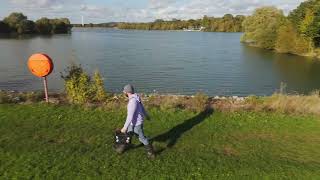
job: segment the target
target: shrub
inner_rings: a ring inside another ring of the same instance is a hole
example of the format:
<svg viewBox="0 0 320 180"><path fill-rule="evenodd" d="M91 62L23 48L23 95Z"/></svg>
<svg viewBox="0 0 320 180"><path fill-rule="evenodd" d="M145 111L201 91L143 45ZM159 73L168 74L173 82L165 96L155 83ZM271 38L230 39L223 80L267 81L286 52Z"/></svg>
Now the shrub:
<svg viewBox="0 0 320 180"><path fill-rule="evenodd" d="M287 84L282 82L281 81L279 92L281 94L286 94Z"/></svg>
<svg viewBox="0 0 320 180"><path fill-rule="evenodd" d="M183 109L185 108L184 104L185 104L183 97L174 95L168 95L164 96L156 94L154 94L152 95L146 99L145 104L147 106L150 108L160 108L160 109L165 111L168 110L172 110Z"/></svg>
<svg viewBox="0 0 320 180"><path fill-rule="evenodd" d="M80 65L72 65L66 69L66 75L65 75L60 76L65 80L65 89L67 96L68 100L72 103L78 104L82 104L98 100L100 101L103 100L105 93L102 80L100 75L97 71L95 74L94 81L92 81L90 76L86 73Z"/></svg>
<svg viewBox="0 0 320 180"><path fill-rule="evenodd" d="M9 93L7 93L4 91L0 91L0 104L11 103L12 101L12 100L8 94Z"/></svg>
<svg viewBox="0 0 320 180"><path fill-rule="evenodd" d="M95 71L93 79L93 84L94 82L93 86L95 93L94 100L97 101L102 101L106 99L107 95L104 87L104 83L102 78L99 72L100 71Z"/></svg>
<svg viewBox="0 0 320 180"><path fill-rule="evenodd" d="M268 109L276 111L283 113L296 114L312 114L319 115L320 109L320 100L319 95L312 94L307 96L303 95L289 95L275 94L272 96L267 98L264 104Z"/></svg>
<svg viewBox="0 0 320 180"><path fill-rule="evenodd" d="M24 101L29 102L38 102L43 100L44 98L44 93L42 92L29 92L22 94L22 97Z"/></svg>
<svg viewBox="0 0 320 180"><path fill-rule="evenodd" d="M203 93L197 93L194 97L192 101L192 110L197 111L195 112L200 112L206 109L206 108L208 104L208 99L209 99L207 95Z"/></svg>
<svg viewBox="0 0 320 180"><path fill-rule="evenodd" d="M161 101L160 108L162 110L175 110L179 109L180 106L181 108L181 104L179 98L180 97L171 97L167 96L169 97L161 97L162 103Z"/></svg>

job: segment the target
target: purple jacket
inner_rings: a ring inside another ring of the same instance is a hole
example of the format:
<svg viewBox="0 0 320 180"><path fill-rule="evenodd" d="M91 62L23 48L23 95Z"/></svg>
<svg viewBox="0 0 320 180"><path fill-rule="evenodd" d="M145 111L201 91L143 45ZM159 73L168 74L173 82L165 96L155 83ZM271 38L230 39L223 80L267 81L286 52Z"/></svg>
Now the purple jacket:
<svg viewBox="0 0 320 180"><path fill-rule="evenodd" d="M134 94L129 96L129 101L127 107L127 117L124 126L125 129L128 129L129 125L134 126L138 126L143 124L144 118L147 115L143 105L140 98L137 94Z"/></svg>

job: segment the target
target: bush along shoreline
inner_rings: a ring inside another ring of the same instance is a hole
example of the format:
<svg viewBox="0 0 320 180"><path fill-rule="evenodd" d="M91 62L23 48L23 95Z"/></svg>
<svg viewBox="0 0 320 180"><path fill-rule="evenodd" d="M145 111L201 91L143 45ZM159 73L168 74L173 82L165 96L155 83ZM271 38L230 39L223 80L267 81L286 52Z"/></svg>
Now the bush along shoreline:
<svg viewBox="0 0 320 180"><path fill-rule="evenodd" d="M44 17L40 19L35 21L28 20L27 16L21 13L15 12L11 14L7 17L6 17L1 21L0 19L0 34L16 34L20 35L29 34L41 34L45 35L56 34L66 34L71 33L71 25L69 19L65 18L55 19L49 19Z"/></svg>
<svg viewBox="0 0 320 180"><path fill-rule="evenodd" d="M270 50L274 50L280 53L285 53L316 58L320 59L320 1L308 0L301 3L297 8L290 12L288 16L285 16L283 11L272 6L259 8L250 16L245 19L243 23L244 33L240 41L249 45Z"/></svg>

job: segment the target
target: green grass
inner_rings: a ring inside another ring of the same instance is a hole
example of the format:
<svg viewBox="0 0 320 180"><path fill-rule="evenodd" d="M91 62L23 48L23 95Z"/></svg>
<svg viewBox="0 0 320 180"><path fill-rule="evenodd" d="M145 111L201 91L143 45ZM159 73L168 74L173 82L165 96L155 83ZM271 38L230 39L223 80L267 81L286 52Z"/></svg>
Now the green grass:
<svg viewBox="0 0 320 180"><path fill-rule="evenodd" d="M50 106L38 104L40 105L0 105L0 179L84 179L88 178L97 179L251 179L320 179L320 119L315 117L304 117L275 114L246 112L236 113L221 113L217 112L197 114L192 112L184 111L160 111L156 109L149 110L153 120L145 123L146 134L154 139L155 148L159 151L156 160L148 160L143 147L133 149L122 155L116 154L112 148L114 128L121 127L126 115L123 110L106 111L98 110L90 110L79 107L65 106Z"/></svg>

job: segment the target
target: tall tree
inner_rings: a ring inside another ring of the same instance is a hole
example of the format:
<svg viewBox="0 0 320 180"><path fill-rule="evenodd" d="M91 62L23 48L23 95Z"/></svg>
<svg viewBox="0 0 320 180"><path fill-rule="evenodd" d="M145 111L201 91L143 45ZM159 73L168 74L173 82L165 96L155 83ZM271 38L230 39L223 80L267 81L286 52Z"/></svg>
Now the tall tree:
<svg viewBox="0 0 320 180"><path fill-rule="evenodd" d="M281 25L282 25L285 20L285 17L282 10L280 10L275 7L264 7L256 9L252 16L247 17L244 21L243 24L244 29L245 33L242 37L242 41L245 42L250 42L250 43L263 48L270 49L274 49L276 44L277 36L277 31Z"/></svg>
<svg viewBox="0 0 320 180"><path fill-rule="evenodd" d="M298 35L294 26L291 22L287 20L284 24L280 26L278 31L276 45L275 49L280 52L285 53L295 53L295 44Z"/></svg>
<svg viewBox="0 0 320 180"><path fill-rule="evenodd" d="M51 34L53 33L52 29L53 31L53 27L51 21L50 23L50 19L46 18L42 18L36 21L36 25L37 31L41 34Z"/></svg>
<svg viewBox="0 0 320 180"><path fill-rule="evenodd" d="M27 16L26 16L21 13L13 12L15 13L11 13L8 17L5 17L3 21L4 21L4 23L8 24L9 27L11 31L17 32L19 25L21 22L27 20Z"/></svg>
<svg viewBox="0 0 320 180"><path fill-rule="evenodd" d="M70 30L70 26L71 28L69 20L65 18L62 19L52 19L51 18L50 23L52 26L52 33L57 34L65 34L69 32Z"/></svg>
<svg viewBox="0 0 320 180"><path fill-rule="evenodd" d="M288 17L293 23L296 27L300 34L304 36L312 39L313 45L320 47L320 1L318 0L308 0L304 2L303 2L294 10L290 13Z"/></svg>
<svg viewBox="0 0 320 180"><path fill-rule="evenodd" d="M18 27L17 30L18 33L21 34L32 34L36 32L36 30L35 23L32 21L28 20L24 20L20 22L17 27Z"/></svg>

